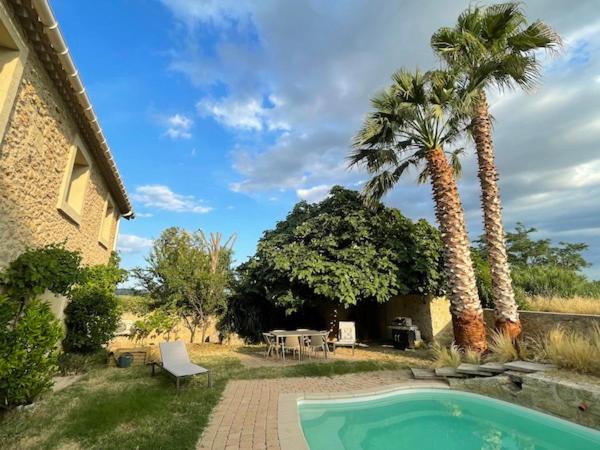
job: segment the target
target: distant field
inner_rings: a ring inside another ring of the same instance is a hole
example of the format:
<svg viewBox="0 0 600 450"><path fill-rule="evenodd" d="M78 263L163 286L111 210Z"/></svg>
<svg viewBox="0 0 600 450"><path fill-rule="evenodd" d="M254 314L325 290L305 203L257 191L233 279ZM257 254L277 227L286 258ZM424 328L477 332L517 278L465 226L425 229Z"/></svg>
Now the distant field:
<svg viewBox="0 0 600 450"><path fill-rule="evenodd" d="M553 297L541 297L537 296L526 299L526 301L529 310L536 311L541 311L584 314L595 314L600 315L600 298L578 297L567 298Z"/></svg>

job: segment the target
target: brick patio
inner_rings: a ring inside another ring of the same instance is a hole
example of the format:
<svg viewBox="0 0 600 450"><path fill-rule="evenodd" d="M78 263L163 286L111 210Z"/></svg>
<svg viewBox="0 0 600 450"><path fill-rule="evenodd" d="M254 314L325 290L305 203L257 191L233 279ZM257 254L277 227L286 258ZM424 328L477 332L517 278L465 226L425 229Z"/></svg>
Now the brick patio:
<svg viewBox="0 0 600 450"><path fill-rule="evenodd" d="M277 424L278 418L278 402L280 394L295 393L333 393L382 387L412 379L408 370L399 371L387 371L367 372L329 377L294 378L244 380L236 380L229 382L224 391L222 399L212 413L209 423L197 445L197 449L280 449Z"/></svg>

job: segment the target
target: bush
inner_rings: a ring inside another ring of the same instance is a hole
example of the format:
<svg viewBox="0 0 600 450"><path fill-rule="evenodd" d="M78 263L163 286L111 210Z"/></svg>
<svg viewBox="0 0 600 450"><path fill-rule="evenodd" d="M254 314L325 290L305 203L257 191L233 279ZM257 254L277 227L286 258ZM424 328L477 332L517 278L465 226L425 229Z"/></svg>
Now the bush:
<svg viewBox="0 0 600 450"><path fill-rule="evenodd" d="M98 286L76 287L72 293L70 301L65 310L65 324L67 328L67 335L62 344L66 351L82 353L91 353L99 350L114 337L120 320L120 313L118 301L115 294L110 293Z"/></svg>
<svg viewBox="0 0 600 450"><path fill-rule="evenodd" d="M491 336L491 340L488 348L490 352L487 359L491 361L503 363L511 361L518 360L520 357L518 349L514 346L513 338L508 333L493 331Z"/></svg>
<svg viewBox="0 0 600 450"><path fill-rule="evenodd" d="M119 268L119 259L114 253L108 265L100 265L88 267L82 270L81 283L71 290L70 301L65 310L65 323L67 330L67 335L62 344L66 351L80 353L92 353L99 350L113 338L118 327L120 319L120 311L119 302L115 294L116 285L126 279L126 271Z"/></svg>
<svg viewBox="0 0 600 450"><path fill-rule="evenodd" d="M11 262L2 276L2 281L7 295L14 300L21 301L41 295L48 290L56 294L67 295L72 285L79 280L81 257L79 253L66 250L62 245L53 244L37 249L29 249Z"/></svg>
<svg viewBox="0 0 600 450"><path fill-rule="evenodd" d="M523 266L513 268L512 272L513 284L518 291L527 296L562 297L572 297L576 296L593 297L600 297L600 290L595 283L588 281L585 276L581 275L574 271L556 266Z"/></svg>
<svg viewBox="0 0 600 450"><path fill-rule="evenodd" d="M0 397L3 407L7 408L17 405L33 402L38 395L52 385L52 377L56 373L58 352L57 344L62 336L62 329L59 323L54 317L47 304L37 299L30 300L23 308L16 323L14 319L18 312L19 305L5 296L0 296Z"/></svg>
<svg viewBox="0 0 600 450"><path fill-rule="evenodd" d="M549 360L559 367L600 376L600 326L595 325L591 330L585 333L577 330L566 330L560 327L557 327L549 331L536 345L536 355L538 359Z"/></svg>
<svg viewBox="0 0 600 450"><path fill-rule="evenodd" d="M461 364L462 356L459 347L452 343L448 348L440 345L436 343L433 348L433 355L434 363L435 367L457 367Z"/></svg>
<svg viewBox="0 0 600 450"><path fill-rule="evenodd" d="M52 385L52 377L55 372L58 353L58 343L62 335L62 328L46 303L37 298L47 291L66 296L75 282L80 280L80 266L81 257L78 253L65 250L62 245L51 245L37 249L29 249L16 258L1 275L2 289L6 295L0 297L0 400L5 408L33 401L37 395Z"/></svg>

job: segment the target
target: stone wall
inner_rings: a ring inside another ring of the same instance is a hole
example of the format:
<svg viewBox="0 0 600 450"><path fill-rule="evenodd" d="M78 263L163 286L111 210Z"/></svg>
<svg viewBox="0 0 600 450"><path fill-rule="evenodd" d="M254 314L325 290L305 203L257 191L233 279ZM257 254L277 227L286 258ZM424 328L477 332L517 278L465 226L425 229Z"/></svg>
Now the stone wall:
<svg viewBox="0 0 600 450"><path fill-rule="evenodd" d="M452 328L448 300L442 297L438 298L434 298L427 296L411 295L394 297L388 302L380 306L379 324L380 323L382 336L389 337L389 330L387 327L396 316L410 317L415 325L419 327L423 340L429 342L436 340L445 339Z"/></svg>
<svg viewBox="0 0 600 450"><path fill-rule="evenodd" d="M510 380L508 376L498 376L486 378L458 379L449 380L452 388L470 391L538 410L547 413L590 427L600 429L600 388L597 378L589 377L567 372L556 372L554 373L538 373L523 375L521 384L517 385Z"/></svg>
<svg viewBox="0 0 600 450"><path fill-rule="evenodd" d="M105 248L98 241L107 190L104 180L93 163L84 203L81 224L76 224L57 209L60 188L66 170L70 150L77 128L65 104L33 50L28 56L23 75L0 148L0 267L5 265L21 253L25 248L65 241L67 249L82 251L84 265L107 263L112 248ZM115 220L111 233L110 244L114 241L117 225Z"/></svg>
<svg viewBox="0 0 600 450"><path fill-rule="evenodd" d="M521 322L523 329L523 334L527 336L535 336L559 325L568 329L583 330L591 328L595 324L600 326L600 315L572 314L548 312L530 311L519 311ZM485 309L484 314L488 328L492 329L494 325L494 315L492 309Z"/></svg>

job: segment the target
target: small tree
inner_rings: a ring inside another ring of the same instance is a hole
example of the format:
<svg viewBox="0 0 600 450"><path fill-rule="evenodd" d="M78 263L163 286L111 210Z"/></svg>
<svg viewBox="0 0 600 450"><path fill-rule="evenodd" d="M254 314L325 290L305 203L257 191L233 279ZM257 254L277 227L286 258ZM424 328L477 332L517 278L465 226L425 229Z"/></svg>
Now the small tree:
<svg viewBox="0 0 600 450"><path fill-rule="evenodd" d="M212 234L208 240L202 231L192 233L177 227L172 227L165 230L155 242L151 254L147 259L148 267L133 269L133 275L148 292L151 300L150 309L162 309L167 315L176 315L182 319L186 327L190 332L190 342L194 341L197 330L201 329L203 343L210 316L222 314L226 307L225 291L230 279L230 266L234 237L229 238L225 243L221 243L222 238L220 234Z"/></svg>

